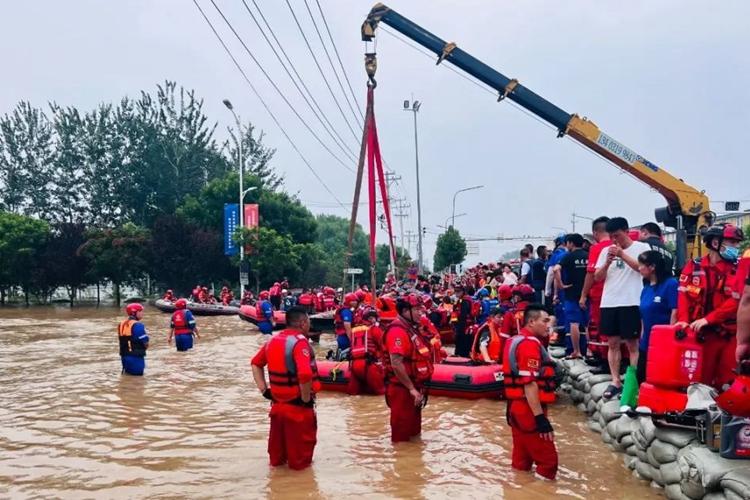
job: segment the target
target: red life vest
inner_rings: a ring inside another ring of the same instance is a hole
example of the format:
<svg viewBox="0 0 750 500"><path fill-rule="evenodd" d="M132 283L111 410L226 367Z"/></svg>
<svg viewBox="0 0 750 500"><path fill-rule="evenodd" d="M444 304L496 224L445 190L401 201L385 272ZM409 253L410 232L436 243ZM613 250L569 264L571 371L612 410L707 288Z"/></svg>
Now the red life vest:
<svg viewBox="0 0 750 500"><path fill-rule="evenodd" d="M388 325L383 335L382 343L385 348L381 360L383 364L386 380L390 383L400 384L400 383L393 370L390 359L390 354L387 349L388 344L387 339L388 333L395 328L403 328L409 336L412 345L411 356L402 358L408 377L417 385L422 385L430 379L434 370L432 350L429 343L422 338L417 330L404 324L398 319Z"/></svg>
<svg viewBox="0 0 750 500"><path fill-rule="evenodd" d="M312 385L312 393L320 392L321 387L314 355L307 339L303 334L296 334L292 331L286 330L272 337L265 346L270 389L274 402L288 403L301 400L301 392L297 375L298 372L294 357L294 349L298 343L304 342L306 347L311 350L310 362L313 374Z"/></svg>
<svg viewBox="0 0 750 500"><path fill-rule="evenodd" d="M268 301L262 300L260 300L256 302L256 320L260 322L263 321L263 322L270 321L270 319L266 318L265 314L263 310L262 305Z"/></svg>
<svg viewBox="0 0 750 500"><path fill-rule="evenodd" d="M539 388L539 398L541 403L553 403L555 399L555 364L539 340L535 336L519 335L513 337L505 347L503 358L504 392L507 400L521 400L525 398L523 378L533 377ZM535 342L539 349L541 364L537 371L520 370L518 365L517 350L522 342Z"/></svg>
<svg viewBox="0 0 750 500"><path fill-rule="evenodd" d="M336 310L334 314L334 331L336 335L345 335L346 331L344 326L344 322L341 316L342 311L347 308L340 305Z"/></svg>
<svg viewBox="0 0 750 500"><path fill-rule="evenodd" d="M272 296L280 296L281 294L281 287L276 285L273 285L269 290L269 295Z"/></svg>
<svg viewBox="0 0 750 500"><path fill-rule="evenodd" d="M727 300L734 300L734 289L736 269L735 265L722 260L715 265L711 265L709 257L705 256L700 260L689 261L681 273L678 290L683 300L679 301L678 314L678 321L691 322L704 317L718 308ZM732 335L736 332L736 314L731 314L727 320L713 327Z"/></svg>
<svg viewBox="0 0 750 500"><path fill-rule="evenodd" d="M304 293L299 296L298 302L300 306L309 306L313 305L313 296L308 293Z"/></svg>
<svg viewBox="0 0 750 500"><path fill-rule="evenodd" d="M336 306L335 301L335 297L333 296L325 296L323 300L323 305L325 310L328 311L334 309Z"/></svg>
<svg viewBox="0 0 750 500"><path fill-rule="evenodd" d="M488 330L489 336L489 342L487 346L488 355L492 361L502 362L503 349L506 339L510 337L501 333L499 327L494 327L491 323L490 319L477 328L474 338L473 344L470 356L473 361L483 363L485 361L480 348L480 341L483 334Z"/></svg>
<svg viewBox="0 0 750 500"><path fill-rule="evenodd" d="M185 316L186 309L181 309L174 312L171 320L175 335L186 334L192 334L192 329L187 320Z"/></svg>
<svg viewBox="0 0 750 500"><path fill-rule="evenodd" d="M371 329L376 327L362 325L352 328L351 352L351 360L365 359L369 361L374 361L378 360L378 356L379 348L377 344L377 341L372 334Z"/></svg>

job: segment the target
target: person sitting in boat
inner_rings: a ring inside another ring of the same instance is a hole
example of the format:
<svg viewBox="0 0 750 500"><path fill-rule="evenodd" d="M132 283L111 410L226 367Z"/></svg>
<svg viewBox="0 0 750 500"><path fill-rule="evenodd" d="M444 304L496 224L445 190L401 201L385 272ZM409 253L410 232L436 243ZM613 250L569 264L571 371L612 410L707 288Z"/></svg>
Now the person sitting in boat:
<svg viewBox="0 0 750 500"><path fill-rule="evenodd" d="M220 296L221 303L226 306L229 306L234 299L233 293L227 286L223 286L222 289Z"/></svg>
<svg viewBox="0 0 750 500"><path fill-rule="evenodd" d="M245 290L243 293L241 300L241 305L253 305L254 301L254 294L249 290Z"/></svg>
<svg viewBox="0 0 750 500"><path fill-rule="evenodd" d="M259 299L256 303L256 314L257 326L262 334L271 335L273 332L273 307L270 301L270 295L268 291L265 290L260 292Z"/></svg>
<svg viewBox="0 0 750 500"><path fill-rule="evenodd" d="M354 395L363 393L381 395L385 393L383 368L380 360L382 353L382 331L378 323L378 315L375 309L371 308L362 315L363 323L352 328L352 336L350 354L350 370L349 393Z"/></svg>
<svg viewBox="0 0 750 500"><path fill-rule="evenodd" d="M530 285L522 284L514 286L512 290L513 302L513 306L504 314L502 322L501 331L507 338L515 336L520 330L523 324L524 311L534 298L534 290Z"/></svg>
<svg viewBox="0 0 750 500"><path fill-rule="evenodd" d="M503 284L498 287L497 291L497 295L499 303L498 307L500 307L504 312L514 308L513 297L513 287L507 284Z"/></svg>
<svg viewBox="0 0 750 500"><path fill-rule="evenodd" d="M351 347L351 341L352 329L354 325L354 313L360 304L355 293L347 293L344 298L344 303L336 311L334 315L334 330L336 334L339 353Z"/></svg>
<svg viewBox="0 0 750 500"><path fill-rule="evenodd" d="M191 294L190 299L193 302L200 302L200 294L202 290L202 288L198 283L193 289Z"/></svg>
<svg viewBox="0 0 750 500"><path fill-rule="evenodd" d="M126 306L125 311L127 315L127 319L121 322L118 327L119 352L121 357L122 367L122 373L137 376L142 376L145 369L145 357L149 342L149 338L145 326L141 321L144 309L142 305L138 303L133 303Z"/></svg>
<svg viewBox="0 0 750 500"><path fill-rule="evenodd" d="M297 301L299 306L306 310L308 314L315 314L315 297L311 290L306 288L302 292L299 296Z"/></svg>
<svg viewBox="0 0 750 500"><path fill-rule="evenodd" d="M209 293L207 287L201 287L198 296L198 302L201 303L209 303Z"/></svg>
<svg viewBox="0 0 750 500"><path fill-rule="evenodd" d="M176 299L174 295L173 290L169 289L165 293L161 299L170 302L174 302Z"/></svg>
<svg viewBox="0 0 750 500"><path fill-rule="evenodd" d="M478 327L475 335L471 353L471 359L478 363L501 363L504 344L509 337L502 333L501 329L504 312L498 307L492 309L486 321Z"/></svg>
<svg viewBox="0 0 750 500"><path fill-rule="evenodd" d="M177 351L183 352L193 348L193 336L200 337L194 316L191 311L187 309L187 301L183 297L174 302L177 309L172 315L168 343L170 346L174 337Z"/></svg>

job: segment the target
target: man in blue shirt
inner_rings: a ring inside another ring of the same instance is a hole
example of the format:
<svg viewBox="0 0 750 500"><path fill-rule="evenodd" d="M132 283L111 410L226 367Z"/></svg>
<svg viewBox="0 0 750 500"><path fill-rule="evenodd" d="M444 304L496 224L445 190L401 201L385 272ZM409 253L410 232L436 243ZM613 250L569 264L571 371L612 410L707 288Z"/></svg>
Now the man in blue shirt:
<svg viewBox="0 0 750 500"><path fill-rule="evenodd" d="M120 353L122 364L122 372L131 375L142 376L145 369L145 356L149 341L145 326L140 321L143 316L143 305L136 303L127 305L126 309L127 319L121 322L118 327L118 334Z"/></svg>
<svg viewBox="0 0 750 500"><path fill-rule="evenodd" d="M258 301L256 304L256 315L257 325L262 334L271 335L273 331L273 306L269 299L270 295L268 291L265 290L260 292Z"/></svg>

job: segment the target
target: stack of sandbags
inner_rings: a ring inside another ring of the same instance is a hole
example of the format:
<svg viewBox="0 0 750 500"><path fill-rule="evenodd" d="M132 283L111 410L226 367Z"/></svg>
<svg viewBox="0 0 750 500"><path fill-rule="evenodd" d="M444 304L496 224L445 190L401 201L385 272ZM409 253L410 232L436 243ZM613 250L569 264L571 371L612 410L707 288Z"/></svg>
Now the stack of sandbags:
<svg viewBox="0 0 750 500"><path fill-rule="evenodd" d="M722 458L716 453L703 446L696 446L682 449L678 455L678 462L681 472L680 489L685 496L692 499L699 499L710 493L721 493L728 498L750 498L750 473L747 462L739 460L730 460Z"/></svg>

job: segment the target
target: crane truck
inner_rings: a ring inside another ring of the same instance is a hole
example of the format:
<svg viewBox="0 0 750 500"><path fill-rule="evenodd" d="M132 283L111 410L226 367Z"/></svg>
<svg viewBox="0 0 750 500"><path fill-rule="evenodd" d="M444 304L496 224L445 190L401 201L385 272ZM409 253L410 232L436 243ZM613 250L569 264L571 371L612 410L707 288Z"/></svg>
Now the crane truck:
<svg viewBox="0 0 750 500"><path fill-rule="evenodd" d="M676 252L676 262L679 270L688 258L694 258L700 255L701 249L700 233L712 224L716 214L710 211L708 197L704 192L694 188L600 130L596 124L585 117L567 112L538 95L514 78L509 78L461 49L454 43L445 41L385 5L378 3L371 10L361 28L362 41L372 41L379 24L384 23L425 48L437 56L437 64L448 62L498 92L498 101L509 99L557 128L559 138L567 135L623 170L628 172L659 192L667 200L667 206L655 209L656 220L676 230L677 239ZM370 54L368 73L372 71L372 54Z"/></svg>

